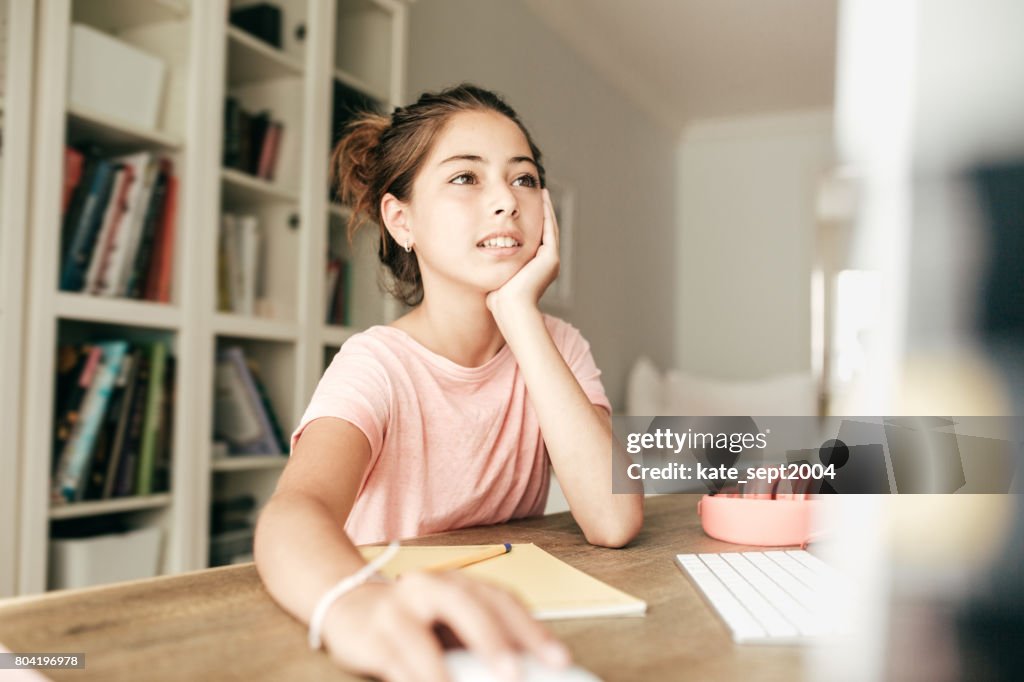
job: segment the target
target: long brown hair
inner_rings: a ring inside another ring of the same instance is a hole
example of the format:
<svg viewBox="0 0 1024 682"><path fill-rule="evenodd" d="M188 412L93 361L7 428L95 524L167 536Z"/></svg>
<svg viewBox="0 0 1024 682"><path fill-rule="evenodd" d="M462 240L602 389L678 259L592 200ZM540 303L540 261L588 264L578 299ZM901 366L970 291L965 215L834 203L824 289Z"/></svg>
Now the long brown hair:
<svg viewBox="0 0 1024 682"><path fill-rule="evenodd" d="M343 135L333 151L330 164L332 186L341 202L351 207L354 213L347 228L350 243L357 231L368 222L377 223L380 234L378 255L381 262L392 274L392 281L387 284L391 294L411 307L422 301L423 293L422 280L415 252L406 252L393 238L384 226L380 213L381 198L390 193L403 202L409 200L416 175L431 149L436 137L453 114L469 111L492 111L502 114L517 124L525 136L537 166L541 187L545 187L545 174L539 149L514 110L496 93L468 83L436 92L423 93L413 105L398 108L389 116L369 112L361 114L346 125Z"/></svg>

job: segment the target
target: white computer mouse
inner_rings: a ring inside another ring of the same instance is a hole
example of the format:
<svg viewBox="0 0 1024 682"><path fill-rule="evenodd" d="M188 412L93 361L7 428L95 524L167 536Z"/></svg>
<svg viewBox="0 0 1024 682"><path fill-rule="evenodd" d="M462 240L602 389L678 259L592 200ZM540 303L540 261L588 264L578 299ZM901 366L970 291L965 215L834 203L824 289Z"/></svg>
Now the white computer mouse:
<svg viewBox="0 0 1024 682"><path fill-rule="evenodd" d="M546 666L533 656L524 654L519 656L520 676L521 682L601 682L599 678L581 667L573 665L565 669L557 669ZM456 649L445 652L446 667L453 682L503 682L495 674L483 658L464 649Z"/></svg>

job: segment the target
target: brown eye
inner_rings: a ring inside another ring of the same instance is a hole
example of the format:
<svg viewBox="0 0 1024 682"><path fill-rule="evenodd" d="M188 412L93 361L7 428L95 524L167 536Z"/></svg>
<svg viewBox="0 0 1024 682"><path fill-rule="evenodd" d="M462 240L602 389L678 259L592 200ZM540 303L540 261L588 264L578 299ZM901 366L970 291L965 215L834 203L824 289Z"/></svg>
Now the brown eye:
<svg viewBox="0 0 1024 682"><path fill-rule="evenodd" d="M452 184L463 185L468 184L472 184L475 180L475 176L471 173L463 173L454 177L450 182ZM466 181L459 181L464 180Z"/></svg>
<svg viewBox="0 0 1024 682"><path fill-rule="evenodd" d="M513 184L523 182L517 186L523 186L531 188L536 188L539 184L539 182L535 176L528 174L516 178Z"/></svg>

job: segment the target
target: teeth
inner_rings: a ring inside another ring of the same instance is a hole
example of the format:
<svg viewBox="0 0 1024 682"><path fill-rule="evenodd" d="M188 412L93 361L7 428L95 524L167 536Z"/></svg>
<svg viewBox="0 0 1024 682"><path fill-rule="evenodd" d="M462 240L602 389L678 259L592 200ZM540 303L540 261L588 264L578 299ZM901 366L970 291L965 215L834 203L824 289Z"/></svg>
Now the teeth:
<svg viewBox="0 0 1024 682"><path fill-rule="evenodd" d="M487 248L505 248L519 246L519 243L510 237L495 237L481 242L479 246Z"/></svg>

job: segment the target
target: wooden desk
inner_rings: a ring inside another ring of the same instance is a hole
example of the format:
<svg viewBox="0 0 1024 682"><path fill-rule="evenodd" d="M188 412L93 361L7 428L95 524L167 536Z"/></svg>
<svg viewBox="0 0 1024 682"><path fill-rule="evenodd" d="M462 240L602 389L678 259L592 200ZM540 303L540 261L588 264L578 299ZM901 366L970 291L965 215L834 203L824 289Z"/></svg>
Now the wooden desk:
<svg viewBox="0 0 1024 682"><path fill-rule="evenodd" d="M0 602L0 643L17 652L86 652L86 670L44 670L53 680L284 680L350 680L322 654L307 650L305 628L275 605L264 590L252 563L102 587L54 593ZM405 544L484 544L498 541L533 542L563 560L612 585L648 601L648 614L642 618L613 618L550 622L550 628L570 646L577 662L607 680L793 680L800 677L801 661L798 648L733 645L725 626L673 561L674 553L744 549L705 537L695 511L698 495L667 495L647 499L644 531L628 548L616 550L588 546L568 513L510 523L503 526L471 528L418 539Z"/></svg>

